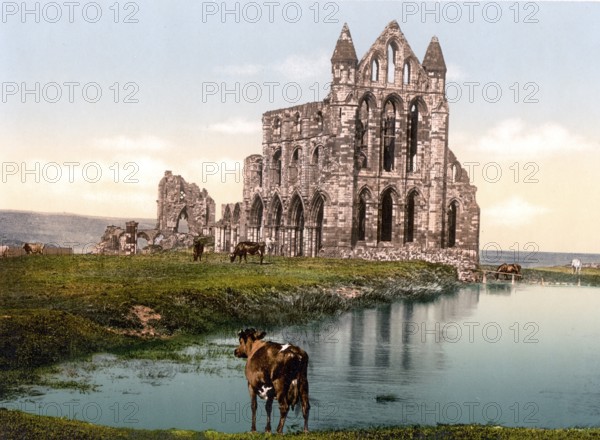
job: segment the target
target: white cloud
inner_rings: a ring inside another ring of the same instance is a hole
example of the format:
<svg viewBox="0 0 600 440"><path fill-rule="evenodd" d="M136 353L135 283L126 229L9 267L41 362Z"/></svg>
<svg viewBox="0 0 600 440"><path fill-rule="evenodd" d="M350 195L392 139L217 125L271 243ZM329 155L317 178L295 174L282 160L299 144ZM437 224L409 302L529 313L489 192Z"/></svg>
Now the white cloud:
<svg viewBox="0 0 600 440"><path fill-rule="evenodd" d="M536 126L528 126L522 119L508 119L499 123L480 138L473 141L469 148L475 151L492 154L496 156L539 157L563 153L564 154L577 153L598 148L598 143L590 141L579 135L570 132L564 127L556 123L551 122Z"/></svg>
<svg viewBox="0 0 600 440"><path fill-rule="evenodd" d="M300 80L315 79L329 76L331 69L331 65L330 56L328 56L323 52L312 56L302 55L291 55L285 58L282 63L275 65L275 69L288 78L292 80Z"/></svg>
<svg viewBox="0 0 600 440"><path fill-rule="evenodd" d="M261 121L251 121L240 118L235 118L220 122L215 122L206 126L206 130L212 132L224 134L248 134L260 132L262 129Z"/></svg>
<svg viewBox="0 0 600 440"><path fill-rule="evenodd" d="M262 71L265 67L258 64L241 64L239 65L230 65L220 66L215 69L217 73L233 76L251 76L256 75Z"/></svg>
<svg viewBox="0 0 600 440"><path fill-rule="evenodd" d="M316 79L329 76L331 68L330 56L323 52L312 55L290 55L278 62L263 65L255 64L245 64L220 66L214 69L217 73L237 77L246 77L258 75L263 72L269 72L271 71L283 76L287 79L297 81ZM272 82L278 78L270 78Z"/></svg>
<svg viewBox="0 0 600 440"><path fill-rule="evenodd" d="M538 206L530 203L518 196L514 196L488 208L482 208L482 216L488 224L498 226L520 227L532 223L538 216L546 214L551 210L543 206Z"/></svg>
<svg viewBox="0 0 600 440"><path fill-rule="evenodd" d="M165 141L155 136L146 136L135 138L124 136L117 136L112 138L107 138L97 139L93 141L93 145L103 150L109 150L119 152L154 152L163 151L168 148L168 143Z"/></svg>
<svg viewBox="0 0 600 440"><path fill-rule="evenodd" d="M447 72L446 79L449 83L451 81L455 81L464 80L467 76L467 75L460 65L455 64L451 63L447 63Z"/></svg>

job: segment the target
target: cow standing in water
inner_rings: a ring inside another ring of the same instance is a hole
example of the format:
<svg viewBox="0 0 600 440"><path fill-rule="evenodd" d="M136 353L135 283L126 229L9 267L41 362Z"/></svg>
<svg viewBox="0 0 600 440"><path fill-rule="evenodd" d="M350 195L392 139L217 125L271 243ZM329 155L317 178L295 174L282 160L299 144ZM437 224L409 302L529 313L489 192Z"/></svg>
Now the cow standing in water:
<svg viewBox="0 0 600 440"><path fill-rule="evenodd" d="M240 346L234 350L234 355L239 358L247 358L245 370L251 400L252 418L251 431L256 432L257 395L266 401L266 407L267 420L265 432L271 432L271 415L273 400L277 399L280 410L280 418L276 433L282 433L285 422L290 406L293 410L296 404L301 401L304 424L304 432L308 432L308 421L310 406L309 402L307 372L309 358L305 351L296 346L288 344L283 345L263 340L266 333L252 328L238 332Z"/></svg>
<svg viewBox="0 0 600 440"><path fill-rule="evenodd" d="M262 264L266 246L264 242L254 242L244 241L238 243L235 248L233 252L229 256L232 263L235 261L236 257L239 257L240 264L243 256L245 262L247 263L247 254L254 255L258 253L260 256L260 264Z"/></svg>
<svg viewBox="0 0 600 440"><path fill-rule="evenodd" d="M580 274L582 265L580 259L574 258L576 259L572 259L571 266L573 275L574 274Z"/></svg>

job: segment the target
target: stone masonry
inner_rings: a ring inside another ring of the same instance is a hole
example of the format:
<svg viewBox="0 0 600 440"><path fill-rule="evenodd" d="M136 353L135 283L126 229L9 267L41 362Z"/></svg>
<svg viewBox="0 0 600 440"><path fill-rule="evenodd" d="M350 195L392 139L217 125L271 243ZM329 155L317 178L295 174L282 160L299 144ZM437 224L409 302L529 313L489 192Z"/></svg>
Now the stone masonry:
<svg viewBox="0 0 600 440"><path fill-rule="evenodd" d="M195 237L202 236L206 237L214 235L215 217L215 204L213 200L205 189L200 190L196 183L187 183L180 175L173 175L171 171L165 171L164 176L159 183L157 205L157 224L155 229L135 229L135 238L131 238L131 232L114 225L108 226L94 252L99 253L136 253L137 249L136 243L139 238L145 239L149 245L149 250L158 249L171 249L192 246ZM182 219L187 221L187 231L182 231L180 223Z"/></svg>
<svg viewBox="0 0 600 440"><path fill-rule="evenodd" d="M274 253L289 256L353 256L371 258L382 253L400 257L406 254L402 249L415 249L419 255L447 248L462 250L477 259L480 213L475 196L477 188L469 183L469 177L448 146L449 107L445 94L446 67L439 40L433 36L421 63L413 52L397 22L391 21L359 62L349 28L344 24L331 59L332 83L328 96L322 101L266 112L262 117L263 131L262 154L245 158L243 202L223 206L223 217L216 227L216 251L230 251L238 240L269 241Z"/></svg>

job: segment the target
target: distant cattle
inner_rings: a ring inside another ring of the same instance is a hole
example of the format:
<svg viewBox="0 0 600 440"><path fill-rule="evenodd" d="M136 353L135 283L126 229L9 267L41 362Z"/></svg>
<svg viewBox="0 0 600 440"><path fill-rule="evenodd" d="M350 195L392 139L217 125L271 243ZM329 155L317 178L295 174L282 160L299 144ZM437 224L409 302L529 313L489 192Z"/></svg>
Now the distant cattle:
<svg viewBox="0 0 600 440"><path fill-rule="evenodd" d="M24 243L22 247L28 255L33 254L38 254L43 255L45 246L43 243Z"/></svg>
<svg viewBox="0 0 600 440"><path fill-rule="evenodd" d="M243 256L245 262L247 262L247 254L253 255L260 254L260 264L262 264L266 246L264 242L253 242L246 241L242 242L239 242L234 249L233 253L230 253L230 261L233 263L238 256L240 264Z"/></svg>
<svg viewBox="0 0 600 440"><path fill-rule="evenodd" d="M0 245L0 257L5 258L8 256L9 248L9 246L5 245Z"/></svg>
<svg viewBox="0 0 600 440"><path fill-rule="evenodd" d="M234 350L234 356L247 359L245 370L251 401L252 419L251 430L256 432L257 395L266 401L266 409L267 419L265 431L271 433L271 411L274 398L279 402L280 416L277 432L282 433L285 422L290 406L293 410L297 403L301 402L304 424L304 431L308 432L308 421L310 406L307 374L309 358L305 351L298 347L290 344L282 344L262 340L267 333L250 328L239 332L239 347Z"/></svg>
<svg viewBox="0 0 600 440"><path fill-rule="evenodd" d="M507 264L505 263L496 268L495 279L498 280L500 276L504 275L504 279L510 279L513 275L517 278L522 278L521 271L521 265L517 264Z"/></svg>
<svg viewBox="0 0 600 440"><path fill-rule="evenodd" d="M574 258L576 259L572 259L571 266L573 275L574 274L580 274L581 270L582 264L580 259Z"/></svg>
<svg viewBox="0 0 600 440"><path fill-rule="evenodd" d="M204 250L204 245L201 241L197 240L199 241L194 241L193 250L193 261L201 261Z"/></svg>

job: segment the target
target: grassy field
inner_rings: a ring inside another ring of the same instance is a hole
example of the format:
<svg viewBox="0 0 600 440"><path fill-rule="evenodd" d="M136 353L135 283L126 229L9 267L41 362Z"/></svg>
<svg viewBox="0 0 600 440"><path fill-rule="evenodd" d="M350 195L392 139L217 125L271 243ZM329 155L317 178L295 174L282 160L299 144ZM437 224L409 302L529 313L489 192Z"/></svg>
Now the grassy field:
<svg viewBox="0 0 600 440"><path fill-rule="evenodd" d="M7 440L20 439L39 439L58 440L69 439L92 440L134 439L139 440L202 440L253 440L261 438L274 438L274 434L251 433L237 434L225 434L212 431L198 432L179 430L156 431L103 427L84 422L31 415L25 413L0 409L0 438ZM392 439L478 439L482 440L501 439L538 439L543 440L574 439L600 439L600 429L572 429L550 430L523 428L506 428L495 426L467 425L441 425L436 427L412 426L385 428L374 428L366 430L318 431L308 433L286 434L284 438L310 440L371 439L375 440Z"/></svg>
<svg viewBox="0 0 600 440"><path fill-rule="evenodd" d="M432 297L455 285L455 272L452 268L420 262L368 262L360 260L311 259L307 258L271 258L262 266L251 259L248 264L231 264L225 255L210 254L207 261L194 263L189 253L167 253L154 255L127 257L81 255L63 256L38 256L11 258L0 261L0 354L0 397L18 385L37 379L36 368L103 350L133 350L150 337L159 343L168 343L174 336L207 334L219 330L234 330L247 326L273 326L310 321L357 307L401 297ZM159 318L146 322L140 314L134 313L139 306L145 308L147 317ZM358 291L361 295L350 299Z"/></svg>
<svg viewBox="0 0 600 440"><path fill-rule="evenodd" d="M403 297L427 300L457 287L456 274L453 268L421 262L371 262L355 260L292 258L271 258L262 266L252 260L247 264L230 264L225 255L212 254L203 263L194 263L188 252L132 257L96 256L85 255L20 257L0 260L0 398L19 390L19 386L39 381L45 367L100 351L109 351L132 356L170 356L173 347L181 347L188 335L202 335L217 331L232 331L246 326L265 327L305 322L340 313L351 308L367 306ZM262 435L231 435L209 432L128 430L98 426L71 420L44 417L0 409L0 439L40 438L117 439L231 439L262 438ZM600 438L600 430L540 430L458 425L434 427L403 427L355 431L321 432L301 435L303 439L472 438L528 438L551 439L574 438ZM575 284L578 280L565 268L524 270L524 282L556 284ZM581 278L581 285L600 285L600 269L584 269ZM155 319L147 322L133 312L139 305L148 308Z"/></svg>

